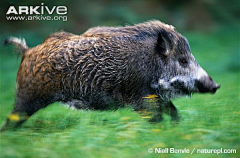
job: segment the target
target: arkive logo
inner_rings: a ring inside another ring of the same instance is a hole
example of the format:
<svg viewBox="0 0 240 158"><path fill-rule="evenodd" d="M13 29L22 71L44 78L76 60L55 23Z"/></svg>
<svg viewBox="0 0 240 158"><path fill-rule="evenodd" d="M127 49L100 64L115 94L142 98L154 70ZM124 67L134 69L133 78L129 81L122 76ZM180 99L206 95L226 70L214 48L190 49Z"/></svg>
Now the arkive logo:
<svg viewBox="0 0 240 158"><path fill-rule="evenodd" d="M41 5L37 6L17 6L19 7L11 6L9 7L6 13L6 19L10 21L20 21L18 20L25 21L31 21L35 20L42 21L40 20L51 21L59 21L59 20L63 21L67 21L67 10L68 10L66 6L55 6L49 7L45 5L43 4L45 3L41 3Z"/></svg>
<svg viewBox="0 0 240 158"><path fill-rule="evenodd" d="M65 6L57 6L49 7L44 5L44 3L41 3L41 6L18 6L18 8L17 8L14 6L10 6L7 11L6 14L7 15L13 14L18 15L26 14L27 15L41 15L46 14L53 15L51 14L56 13L58 15L66 15L67 13L67 7Z"/></svg>

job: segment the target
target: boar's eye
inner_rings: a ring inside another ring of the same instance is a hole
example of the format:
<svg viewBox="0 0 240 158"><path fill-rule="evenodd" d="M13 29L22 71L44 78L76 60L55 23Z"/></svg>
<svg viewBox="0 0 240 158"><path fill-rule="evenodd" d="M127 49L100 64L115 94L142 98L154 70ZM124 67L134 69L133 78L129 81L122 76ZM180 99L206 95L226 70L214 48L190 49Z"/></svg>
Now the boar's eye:
<svg viewBox="0 0 240 158"><path fill-rule="evenodd" d="M184 58L180 58L179 61L180 65L185 68L188 66L188 61Z"/></svg>

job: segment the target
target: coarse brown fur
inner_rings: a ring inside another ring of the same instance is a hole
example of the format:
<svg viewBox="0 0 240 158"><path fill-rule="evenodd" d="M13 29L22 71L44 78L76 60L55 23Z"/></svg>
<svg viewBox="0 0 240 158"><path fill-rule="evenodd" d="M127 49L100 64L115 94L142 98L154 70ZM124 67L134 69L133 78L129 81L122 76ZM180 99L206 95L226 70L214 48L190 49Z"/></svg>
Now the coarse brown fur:
<svg viewBox="0 0 240 158"><path fill-rule="evenodd" d="M142 108L143 97L149 94L163 93L152 88L153 82L158 83L159 78L171 76L170 72L175 76L181 74L188 74L182 70L178 72L174 70L174 64L168 65L170 59L176 56L176 52L180 49L179 54L183 53L183 55L195 61L191 55L190 50L185 38L175 31L174 27L163 23L159 21L149 21L149 22L138 24L133 26L119 27L98 27L92 28L81 35L76 35L65 32L58 32L51 35L41 44L37 46L24 51L21 64L17 76L16 91L16 103L12 114L19 113L30 116L40 109L45 107L51 103L58 101L62 101L78 108L91 109L104 109L114 104L119 107L125 104L133 104L136 110ZM153 120L161 120L161 112L164 111L171 115L173 119L178 120L177 110L168 98L162 100L158 103L164 105L159 107L159 112ZM18 125L25 121L24 118Z"/></svg>
<svg viewBox="0 0 240 158"><path fill-rule="evenodd" d="M34 102L48 101L44 105L40 103L42 107L52 102L59 101L67 101L77 99L82 99L93 105L88 108L95 109L103 108L106 103L101 100L114 100L120 103L138 103L142 102L142 97L150 93L141 90L144 85L150 85L149 80L152 76L155 70L150 61L153 61L154 54L150 54L154 51L157 35L152 33L161 27L173 31L173 27L167 27L162 23L157 20L139 25L119 28L103 27L92 28L80 36L64 32L57 32L48 37L42 44L30 49L24 53L17 77L17 97L28 101L29 106L22 110L26 111L30 109L29 115L31 115L32 109L36 106ZM150 87L145 87L145 89L150 89Z"/></svg>

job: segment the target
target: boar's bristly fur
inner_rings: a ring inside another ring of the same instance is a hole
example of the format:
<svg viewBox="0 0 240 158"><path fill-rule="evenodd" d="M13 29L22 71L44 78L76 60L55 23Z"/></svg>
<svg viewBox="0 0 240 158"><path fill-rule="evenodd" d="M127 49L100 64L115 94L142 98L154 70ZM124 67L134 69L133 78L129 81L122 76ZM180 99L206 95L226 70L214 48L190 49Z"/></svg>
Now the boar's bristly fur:
<svg viewBox="0 0 240 158"><path fill-rule="evenodd" d="M29 48L23 43L20 47L24 53L23 54L22 61L17 75L16 90L16 102L13 110L2 129L3 130L12 122L14 122L13 127L19 126L32 115L39 110L56 101L61 101L79 109L105 109L114 105L119 107L125 104L132 104L136 110L142 109L143 97L153 93L159 97L157 114L150 121L158 121L162 120L162 112L169 114L173 120L179 120L177 110L170 100L173 98L184 95L189 95L195 92L215 92L219 87L198 64L191 53L189 45L187 41L182 35L177 32L173 26L165 24L159 21L149 21L149 22L138 24L133 26L117 27L98 27L92 28L81 35L76 35L65 32L58 32L51 35L41 44L33 48ZM13 43L17 45L17 42Z"/></svg>

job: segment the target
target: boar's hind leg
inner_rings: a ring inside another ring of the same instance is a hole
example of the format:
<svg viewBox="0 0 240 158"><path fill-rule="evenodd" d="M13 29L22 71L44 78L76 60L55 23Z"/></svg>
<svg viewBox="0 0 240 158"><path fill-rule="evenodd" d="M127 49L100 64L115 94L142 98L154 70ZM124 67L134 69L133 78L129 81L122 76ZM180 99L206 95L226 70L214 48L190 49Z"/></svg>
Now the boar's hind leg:
<svg viewBox="0 0 240 158"><path fill-rule="evenodd" d="M159 122L163 120L162 114L163 112L171 116L171 120L173 121L177 121L177 123L180 119L178 115L177 109L176 108L171 101L166 103L164 103L160 101L159 102L159 106L156 113L155 114L150 120L150 122Z"/></svg>
<svg viewBox="0 0 240 158"><path fill-rule="evenodd" d="M12 111L8 117L6 121L3 126L2 125L1 131L3 131L7 129L13 129L18 127L27 120L28 120L28 118L40 109L45 107L49 104L50 104L49 100L44 100L39 98L34 100L28 101L26 101L26 98L22 99L21 99L17 97L14 109Z"/></svg>

